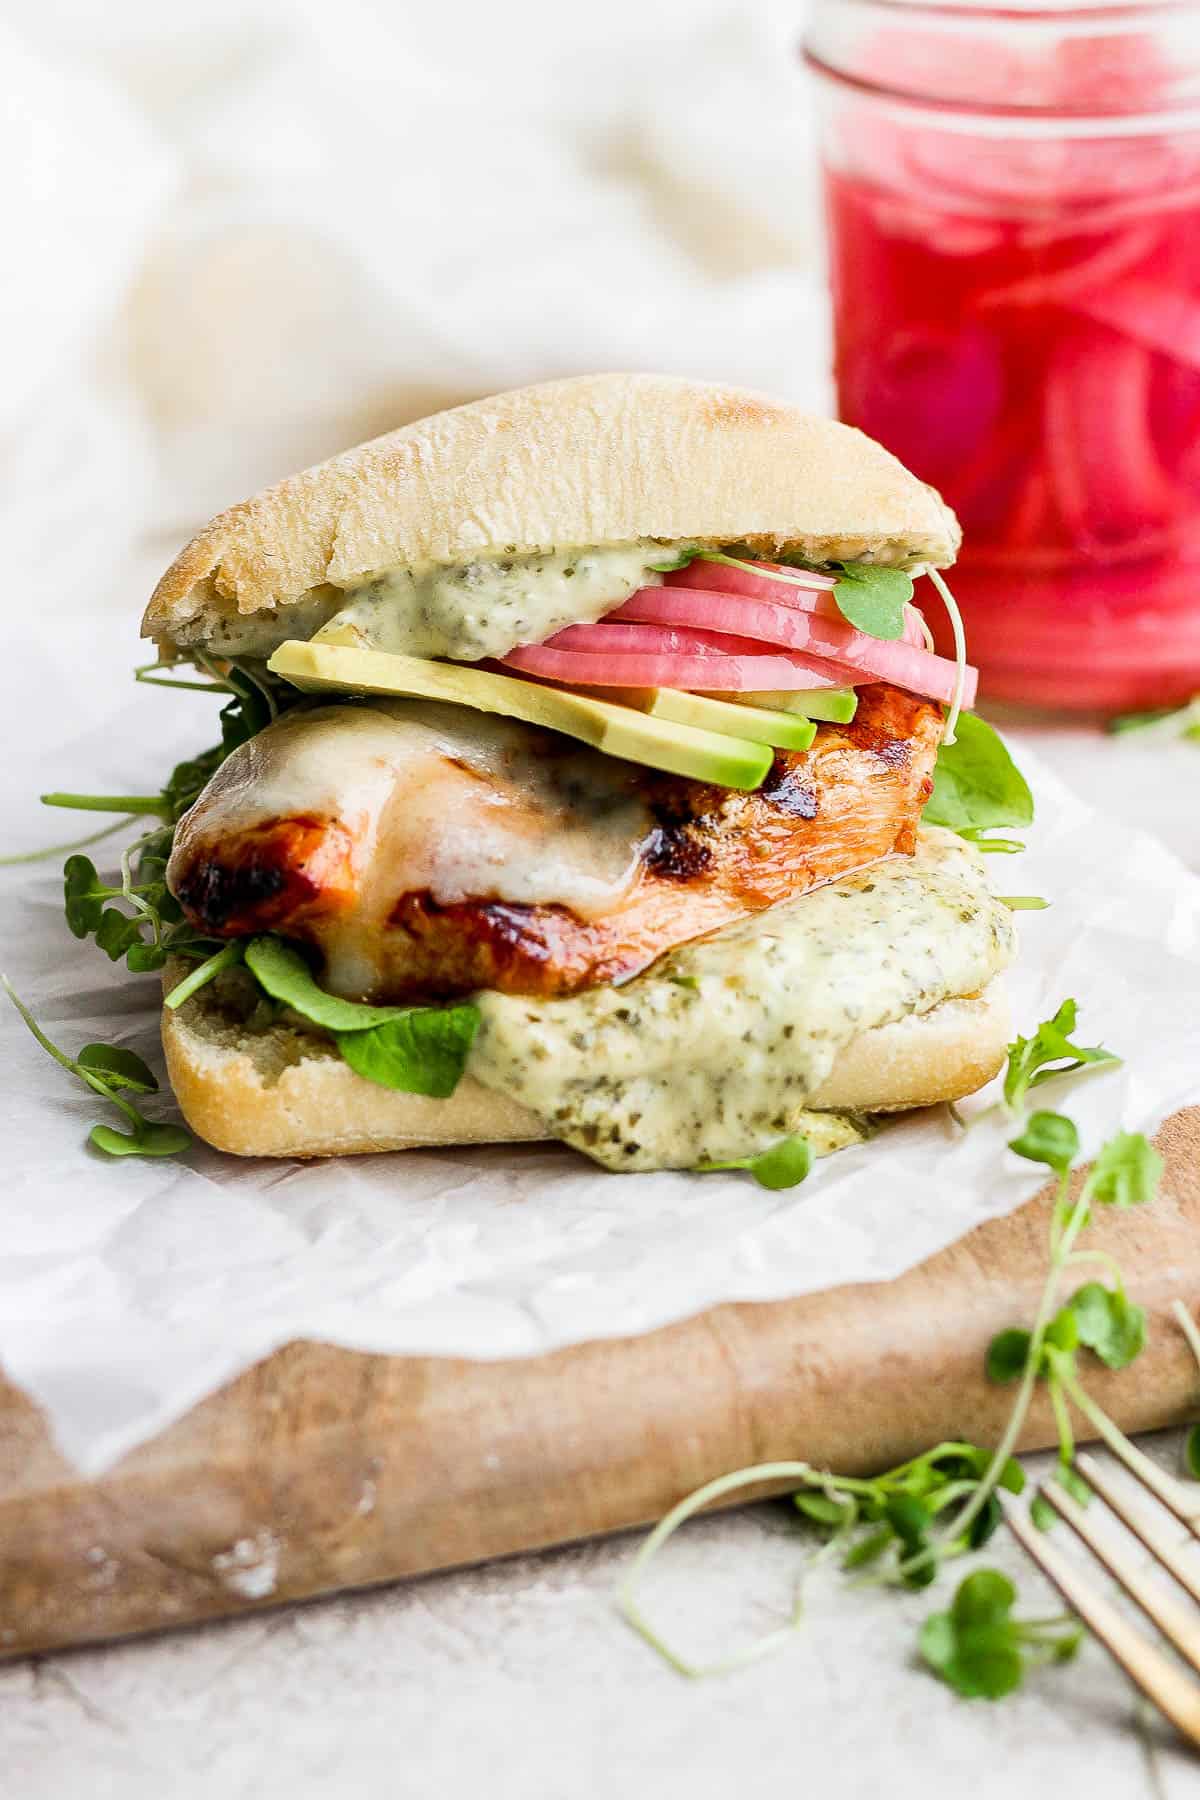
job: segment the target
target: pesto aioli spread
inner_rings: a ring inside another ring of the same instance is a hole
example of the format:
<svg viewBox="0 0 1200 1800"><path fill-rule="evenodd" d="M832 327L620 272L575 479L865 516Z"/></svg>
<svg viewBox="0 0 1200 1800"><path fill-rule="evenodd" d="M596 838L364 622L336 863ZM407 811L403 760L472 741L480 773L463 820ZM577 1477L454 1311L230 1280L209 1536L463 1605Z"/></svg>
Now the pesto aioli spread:
<svg viewBox="0 0 1200 1800"><path fill-rule="evenodd" d="M813 1132L815 1150L833 1148L856 1135L845 1121L804 1111L843 1048L860 1033L981 989L1012 957L1014 937L1009 911L989 890L981 856L950 832L924 830L914 857L897 857L672 951L623 987L601 987L566 1000L544 1001L489 991L476 997L483 1018L467 1069L476 1079L521 1101L543 1119L550 1131L614 1170L685 1168L755 1154L794 1131Z"/></svg>
<svg viewBox="0 0 1200 1800"><path fill-rule="evenodd" d="M199 642L217 654L266 658L288 639L342 642L390 653L465 661L502 657L519 645L540 643L568 624L594 622L640 588L660 584L663 576L649 565L670 559L671 549L647 539L639 543L599 548L565 548L532 555L487 554L460 564L434 564L385 570L344 591L327 585L286 604L245 615L231 610L217 618L206 617L176 631L179 643Z"/></svg>
<svg viewBox="0 0 1200 1800"><path fill-rule="evenodd" d="M598 549L568 548L530 556L487 556L459 565L430 565L422 569L399 568L382 573L346 593L345 601L317 634L317 639L335 640L385 652L466 661L502 657L519 645L540 643L570 623L594 622L643 586L661 584L662 576L647 565L666 559L662 545L646 542Z"/></svg>

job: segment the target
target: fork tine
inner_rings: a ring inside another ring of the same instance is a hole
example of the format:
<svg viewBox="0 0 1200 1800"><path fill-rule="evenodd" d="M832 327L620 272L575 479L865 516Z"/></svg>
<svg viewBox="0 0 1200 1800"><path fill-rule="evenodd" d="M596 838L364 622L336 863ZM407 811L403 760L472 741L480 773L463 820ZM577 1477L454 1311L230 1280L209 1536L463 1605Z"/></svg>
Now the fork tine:
<svg viewBox="0 0 1200 1800"><path fill-rule="evenodd" d="M1143 1636L1085 1575L1078 1564L1047 1539L1011 1501L1004 1508L1007 1523L1018 1541L1063 1597L1139 1689L1193 1744L1200 1745L1200 1689L1160 1650Z"/></svg>
<svg viewBox="0 0 1200 1800"><path fill-rule="evenodd" d="M1132 1443L1102 1414L1089 1411L1087 1415L1111 1451L1146 1488L1196 1535L1200 1537L1200 1500L1191 1498L1182 1483L1162 1469Z"/></svg>
<svg viewBox="0 0 1200 1800"><path fill-rule="evenodd" d="M1157 1560L1196 1601L1200 1602L1200 1569L1185 1561L1178 1545L1147 1511L1132 1499L1128 1483L1114 1481L1111 1475L1094 1457L1082 1452L1075 1457L1076 1467L1094 1490L1108 1505L1130 1531L1134 1533Z"/></svg>
<svg viewBox="0 0 1200 1800"><path fill-rule="evenodd" d="M1098 1528L1088 1513L1052 1478L1042 1485L1041 1492L1059 1514L1110 1573L1194 1668L1200 1669L1200 1620L1173 1595L1148 1577L1145 1569L1129 1550L1113 1539L1110 1533Z"/></svg>

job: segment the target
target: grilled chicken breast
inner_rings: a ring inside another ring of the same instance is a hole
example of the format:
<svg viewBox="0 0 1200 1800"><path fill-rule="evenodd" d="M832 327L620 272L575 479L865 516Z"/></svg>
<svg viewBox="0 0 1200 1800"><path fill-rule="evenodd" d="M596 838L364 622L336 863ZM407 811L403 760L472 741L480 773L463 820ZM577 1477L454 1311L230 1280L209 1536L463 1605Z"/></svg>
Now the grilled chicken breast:
<svg viewBox="0 0 1200 1800"><path fill-rule="evenodd" d="M483 988L556 997L631 976L672 946L896 853L912 853L941 732L940 709L886 684L862 687L853 725L822 725L808 752L780 752L761 790L743 793L649 771L509 721L424 702L386 701L294 710L231 755L179 826L167 880L191 923L215 937L275 932L313 946L322 957L324 985L348 997L385 1001L448 996Z"/></svg>

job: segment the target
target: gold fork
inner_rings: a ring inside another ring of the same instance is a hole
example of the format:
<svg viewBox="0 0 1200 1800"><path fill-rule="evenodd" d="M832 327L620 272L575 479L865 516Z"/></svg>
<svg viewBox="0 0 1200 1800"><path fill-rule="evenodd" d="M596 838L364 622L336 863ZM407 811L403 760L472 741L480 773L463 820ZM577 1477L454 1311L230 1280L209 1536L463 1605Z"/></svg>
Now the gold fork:
<svg viewBox="0 0 1200 1800"><path fill-rule="evenodd" d="M1008 1500L1004 1515L1013 1534L1070 1606L1141 1691L1193 1745L1200 1746L1200 1685L1124 1616L1081 1565L1033 1524L1027 1512ZM1141 1560L1102 1526L1053 1478L1041 1485L1040 1493L1187 1662L1200 1674L1200 1617L1159 1581L1150 1578ZM1200 1602L1200 1569L1185 1561L1174 1533L1134 1498L1131 1483L1116 1477L1090 1454L1078 1453L1073 1464L1086 1483L1194 1601ZM1134 1446L1115 1433L1107 1442L1135 1478L1196 1537L1200 1537L1200 1502Z"/></svg>

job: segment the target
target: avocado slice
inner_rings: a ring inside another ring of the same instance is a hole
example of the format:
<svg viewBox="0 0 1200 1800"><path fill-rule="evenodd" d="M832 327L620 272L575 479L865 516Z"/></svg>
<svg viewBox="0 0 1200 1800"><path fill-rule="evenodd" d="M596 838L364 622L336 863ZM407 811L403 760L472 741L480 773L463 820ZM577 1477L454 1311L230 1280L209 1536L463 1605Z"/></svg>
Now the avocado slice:
<svg viewBox="0 0 1200 1800"><path fill-rule="evenodd" d="M773 762L769 745L639 713L626 706L575 692L473 667L350 647L290 640L282 645L269 659L268 668L303 690L416 697L448 702L510 717L582 740L608 754L652 768L735 789L757 789Z"/></svg>
<svg viewBox="0 0 1200 1800"><path fill-rule="evenodd" d="M816 726L809 719L794 713L730 704L728 697L719 698L673 689L605 689L609 698L650 716L796 751L808 750L815 736Z"/></svg>
<svg viewBox="0 0 1200 1800"><path fill-rule="evenodd" d="M795 714L811 719L839 723L848 723L854 718L857 704L856 690L849 687L811 690L789 690L710 694L703 697L731 703L746 708L768 709Z"/></svg>

